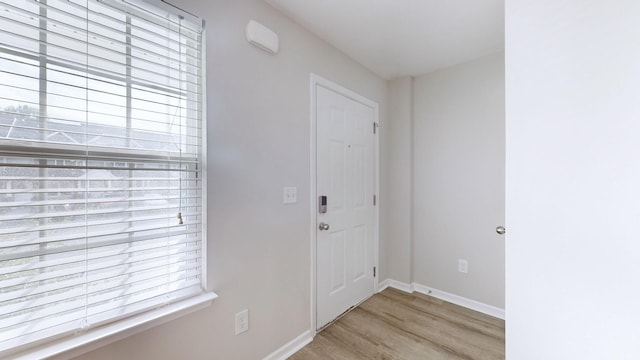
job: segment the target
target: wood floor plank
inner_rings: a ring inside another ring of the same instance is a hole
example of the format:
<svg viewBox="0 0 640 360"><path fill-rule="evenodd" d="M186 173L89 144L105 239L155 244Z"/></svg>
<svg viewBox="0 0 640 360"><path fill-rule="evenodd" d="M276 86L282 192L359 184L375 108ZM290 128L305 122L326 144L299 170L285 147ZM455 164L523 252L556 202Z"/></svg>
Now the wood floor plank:
<svg viewBox="0 0 640 360"><path fill-rule="evenodd" d="M291 357L292 360L314 360L318 359L345 360L367 359L382 360L444 359L489 360L500 360L505 358L504 343L504 321L496 318L425 295L416 293L410 294L394 289L388 289L375 295L316 335L313 341Z"/></svg>

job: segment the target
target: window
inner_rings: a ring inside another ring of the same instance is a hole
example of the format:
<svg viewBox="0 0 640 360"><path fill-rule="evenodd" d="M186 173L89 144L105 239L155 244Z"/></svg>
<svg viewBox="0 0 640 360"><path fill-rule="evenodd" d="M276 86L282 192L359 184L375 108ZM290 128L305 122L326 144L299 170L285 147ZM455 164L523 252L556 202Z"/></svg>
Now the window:
<svg viewBox="0 0 640 360"><path fill-rule="evenodd" d="M203 128L201 50L202 25L188 20L185 16L172 14L137 0L0 0L0 357L31 346L78 333L203 293L203 181L202 166Z"/></svg>

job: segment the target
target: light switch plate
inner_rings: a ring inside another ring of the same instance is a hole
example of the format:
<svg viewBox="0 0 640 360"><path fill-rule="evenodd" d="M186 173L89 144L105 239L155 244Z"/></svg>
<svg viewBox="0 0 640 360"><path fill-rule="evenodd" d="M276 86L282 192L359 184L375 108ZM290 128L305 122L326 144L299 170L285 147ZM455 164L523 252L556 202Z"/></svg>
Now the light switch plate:
<svg viewBox="0 0 640 360"><path fill-rule="evenodd" d="M283 203L286 204L292 204L297 202L297 187L284 187L283 194Z"/></svg>
<svg viewBox="0 0 640 360"><path fill-rule="evenodd" d="M463 259L458 259L458 271L461 273L468 273L468 264L467 260Z"/></svg>

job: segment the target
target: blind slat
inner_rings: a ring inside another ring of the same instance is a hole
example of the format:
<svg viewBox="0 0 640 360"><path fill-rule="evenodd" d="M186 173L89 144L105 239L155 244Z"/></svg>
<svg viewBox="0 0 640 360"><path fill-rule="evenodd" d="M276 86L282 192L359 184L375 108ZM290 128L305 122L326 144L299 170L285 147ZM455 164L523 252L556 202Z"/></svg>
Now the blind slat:
<svg viewBox="0 0 640 360"><path fill-rule="evenodd" d="M179 190L182 188L174 186L167 186L159 187L155 187L102 187L90 188L86 190L80 190L76 188L50 188L38 189L29 191L20 189L16 190L12 189L8 190L0 189L0 194L13 195L23 193L29 193L33 194L38 193L48 193L69 194L99 192L113 191L113 192L136 191L143 191L147 192L152 191L158 191L165 192ZM96 181L102 182L107 181L122 182L130 180L123 178L117 178L115 179L106 177L104 178L81 179L73 178L73 180L87 181L91 182ZM194 187L185 188L186 191L199 189ZM102 198L106 201L110 200L110 198Z"/></svg>
<svg viewBox="0 0 640 360"><path fill-rule="evenodd" d="M162 235L157 234L158 230L162 230L166 232L165 237L192 234L199 234L198 231L188 230L168 231L172 226L168 226L159 228L156 226L141 226L136 228L126 228L129 230L123 230L115 229L111 230L95 231L85 235L81 233L44 237L41 244L54 243L65 241L88 239L93 241L88 241L84 244L63 247L53 246L47 248L29 251L10 253L0 255L0 261L14 260L30 258L37 256L60 254L85 249L103 247L111 245L155 239L159 241L163 239ZM100 237L108 239L106 240L93 240ZM186 225L176 225L182 227Z"/></svg>
<svg viewBox="0 0 640 360"><path fill-rule="evenodd" d="M135 251L123 252L127 255L115 256L111 255L99 256L93 256L91 265L85 262L86 256L79 252L63 259L49 260L35 263L31 263L23 267L22 273L28 273L29 277L28 282L18 277L0 281L2 287L7 288L23 284L42 283L51 280L62 279L74 274L92 270L149 261L156 261L165 257L168 252L163 252L166 243L158 243L155 247L148 247L143 254ZM189 247L182 248L183 251L174 251L169 253L174 255L181 261L186 261L188 257L182 258L179 255L193 250L198 248L199 244L195 241L190 243L186 243ZM176 242L169 244L169 246L183 245L182 242ZM9 274L16 273L10 269L5 273Z"/></svg>
<svg viewBox="0 0 640 360"><path fill-rule="evenodd" d="M143 149L131 149L110 147L69 144L43 143L32 141L22 141L15 139L0 139L4 145L0 149L0 156L29 158L35 160L66 160L101 161L111 160L111 162L131 162L146 167L136 167L131 170L146 171L185 171L187 164L199 164L199 153L194 151L154 151ZM81 165L70 166L50 165L38 165L38 167L49 168L69 168L95 170L105 169L110 170L123 170L114 166L102 165ZM9 159L4 159L5 163L0 165L15 167L27 167L34 165L22 162L6 163ZM163 168L148 166L153 163L157 164L172 165L172 167ZM202 144L192 144L194 148L200 149ZM176 165L184 165L185 167L176 167Z"/></svg>
<svg viewBox="0 0 640 360"><path fill-rule="evenodd" d="M93 281L106 280L120 276L126 276L155 269L159 267L172 266L178 266L181 268L198 269L201 265L196 261L200 258L198 254L194 252L186 252L180 257L172 257L171 261L158 265L157 259L132 262L88 270L86 279ZM44 285L30 287L26 289L22 288L5 292L0 294L0 302L6 302L29 297L46 296L41 294L49 292L54 292L63 289L69 289L82 284L86 283L83 272L69 272L63 276L59 276L55 282L51 282ZM28 287L31 283L26 284Z"/></svg>
<svg viewBox="0 0 640 360"><path fill-rule="evenodd" d="M153 95L165 97L164 102L157 100L150 100L140 97L130 97L131 100L138 105L128 107L130 108L143 111L153 115L166 115L166 111L155 110L151 107L164 107L170 111L181 111L185 109L185 104L170 104L166 101L181 100L180 98L168 93L163 94L153 93ZM101 91L91 89L92 98L85 104L94 105L106 105L120 109L127 109L127 106L123 104L128 99L124 95L114 92ZM38 90L33 89L16 85L12 86L0 84L5 90L2 92L6 94L2 99L12 101L19 100L17 94L8 93L9 89L16 90L21 90L28 93L35 98L39 94ZM69 93L50 91L47 95L73 100L85 101L87 99L83 97L70 95ZM83 91L85 88L78 86L69 86L63 83L54 81L48 81L49 84L56 85L62 85L66 88ZM112 97L116 97L120 103L115 103L97 100L97 95ZM35 77L19 75L19 77L27 80L31 79L35 80ZM187 118L175 113L174 118L182 120ZM0 70L2 74L18 75L14 73ZM152 121L145 118L132 118L134 119ZM191 101L191 106L195 106L198 102ZM57 119L49 117L48 120L66 120L64 119ZM11 112L3 112L7 114L12 114ZM79 110L85 110L82 106ZM160 121L153 121L159 123L164 123ZM21 114L12 113L16 116ZM197 108L196 112L201 111ZM180 124L175 126L181 126ZM12 97L8 96L15 95Z"/></svg>
<svg viewBox="0 0 640 360"><path fill-rule="evenodd" d="M85 28L75 27L71 25L72 21L83 21L82 17L66 11L62 8L45 5L41 7L47 10L49 16L45 17L37 13L31 12L27 9L14 6L4 3L5 9L15 13L14 15L21 16L27 21L46 21L59 26L71 29L74 32L88 32L89 36L101 38L104 41L113 41L124 46L128 44L113 37L107 37L103 34L110 32L117 37L124 36L118 26L125 27L128 25L125 20L106 15L94 10L89 9L88 14L94 19L102 17L103 21L92 21L90 26L94 29L99 29L102 31L89 31ZM191 36L191 41L184 44L177 42L174 37L186 36L188 32L181 33L172 31L165 27L159 27L156 29L165 32L163 39L174 46L172 47L160 42L152 42L153 38L159 38L149 29L131 24L130 26L134 33L129 36L137 41L158 47L167 52L176 56L188 56L192 52L198 54L194 58L198 58L200 50L196 47L189 44L197 40L198 35L194 32ZM185 46L187 51L182 53L174 49L181 46ZM63 18L69 20L68 22L61 21L53 18ZM166 56L162 53L152 53L157 56ZM150 35L152 38L144 38L142 34ZM138 37L135 33L141 33ZM49 11L54 12L53 16Z"/></svg>
<svg viewBox="0 0 640 360"><path fill-rule="evenodd" d="M93 210L73 211L66 214L67 215L56 213L46 213L26 214L21 216L20 220L54 219L60 217L88 215L86 216L106 215L118 213L131 213L135 212L163 210L167 211L171 210L172 211L180 208L179 205L160 206L156 205L157 206L131 207L122 209L118 208L112 209ZM197 204L193 205L183 205L187 212L194 209L195 213L185 212L187 214L193 216L199 216L201 213L201 205ZM17 221L15 215L0 217L0 221Z"/></svg>
<svg viewBox="0 0 640 360"><path fill-rule="evenodd" d="M55 31L40 30L37 23L32 25L11 19L0 13L0 19L9 24L23 29L27 32L31 30L56 37L58 41L63 38L69 46L76 44L81 45L86 44L81 37L87 36L97 41L89 43L93 48L96 53L100 51L115 55L120 55L124 56L130 60L136 60L148 65L154 66L163 65L178 72L181 67L187 67L201 55L196 52L183 53L180 57L173 57L172 54L178 54L179 50L169 48L161 44L153 44L153 47L158 47L166 49L170 54L160 54L150 49L150 47L140 47L132 44L128 44L111 38L105 38L86 29L74 28L73 27L51 19L45 20L50 24L56 26ZM13 34L15 38L20 39L20 45L14 45L14 49L27 50L23 45L34 44L46 44L60 49L65 51L78 52L71 47L61 46L57 43L39 41L35 38L20 34ZM71 36L58 31L61 26L69 28L68 31L72 33L80 33L80 38ZM111 63L115 65L127 66L127 61L123 61L107 60L106 63ZM115 50L110 47L99 45L101 43L112 46L120 45L121 50ZM147 42L144 39L129 35L137 41ZM178 44L179 47L189 48L189 44ZM160 77L173 78L161 73L157 73ZM130 51L137 55L123 55ZM156 73L147 69L141 71L149 73ZM187 72L188 75L197 76L198 74ZM36 15L35 18L47 19ZM101 38L99 42L96 38ZM154 57L153 61L149 57ZM183 58L187 60L181 60Z"/></svg>
<svg viewBox="0 0 640 360"><path fill-rule="evenodd" d="M82 328L82 321L86 316L84 309L74 310L76 311L64 313L54 317L33 323L23 323L16 327L2 330L3 337L6 341L0 341L0 350L4 350L21 347L25 344L31 343L48 338L75 332Z"/></svg>
<svg viewBox="0 0 640 360"><path fill-rule="evenodd" d="M3 329L29 320L33 320L71 309L68 305L75 299L79 299L83 305L101 302L129 295L138 292L142 289L146 289L159 287L169 282L175 282L191 275L193 270L198 268L197 263L194 267L169 267L170 272L162 270L148 271L143 271L121 277L118 281L105 281L98 283L94 281L87 287L82 283L62 291L54 291L53 294L21 302L15 302L10 305L0 305L0 323Z"/></svg>
<svg viewBox="0 0 640 360"><path fill-rule="evenodd" d="M74 318L76 319L97 317L102 313L112 310L121 311L123 306L119 304L133 304L143 302L153 298L186 289L191 289L200 282L189 273L176 273L167 278L156 279L152 281L141 281L132 283L124 292L120 287L102 294L87 295L82 290L76 290L68 294L66 301L62 295L55 298L46 306L37 306L32 312L18 315L14 317L2 319L3 326L0 330L25 327L29 328L34 325L45 326L52 323L51 319L55 317L63 317L66 321L71 313L85 312L84 316ZM170 287L170 293L165 289ZM168 301L163 301L162 304Z"/></svg>
<svg viewBox="0 0 640 360"><path fill-rule="evenodd" d="M89 54L84 56L94 61L90 64L84 64L89 70L85 75L101 77L118 81L129 81L141 86L148 86L153 85L152 89L168 89L173 86L167 84L177 82L192 86L199 86L198 80L199 74L187 72L185 78L180 78L144 68L140 67L133 67L124 63L111 60L95 55ZM6 49L4 52L19 53L25 53L31 55L30 58L35 58L37 53L28 48L29 44L33 48L42 45L57 49L60 52L54 55L50 55L48 63L73 70L78 71L82 69L83 64L78 61L73 60L74 57L79 57L77 52L72 49L54 44L41 42L22 35L13 35L17 39L12 43L5 43ZM111 67L122 67L131 70L135 70L136 75L125 77L111 74L107 65L111 65ZM150 62L138 58L148 66L154 63Z"/></svg>
<svg viewBox="0 0 640 360"><path fill-rule="evenodd" d="M62 75L68 78L77 80L72 82L53 79L47 79L47 83L73 88L89 90L93 93L104 93L116 96L117 92L91 88L87 89L85 85L79 83L80 80L98 81L116 88L124 87L123 82L127 82L128 78L116 77L112 74L86 69L86 73L79 72L82 66L64 63L53 55L47 59L47 69L50 73ZM21 77L25 79L39 79L33 74L41 68L37 54L20 48L15 50L0 47L0 59L5 65L0 72L7 76ZM135 89L142 90L149 94L166 96L174 100L185 100L181 97L186 95L191 98L186 101L201 103L200 96L201 92L199 79L190 78L189 82L180 83L184 85L188 84L193 86L184 86L176 88L171 88L164 86L158 86L149 83L139 84L134 77L129 77L128 80ZM131 96L131 100L141 100L146 99L138 96ZM28 70L15 71L17 67L31 68Z"/></svg>
<svg viewBox="0 0 640 360"><path fill-rule="evenodd" d="M106 220L80 221L74 221L69 224L65 223L61 224L25 225L26 226L7 228L0 228L0 236L5 235L27 233L56 230L102 226L107 225L113 225L125 223L135 223L152 221L158 224L165 221L165 226L174 222L175 216L175 212L169 213L143 216L127 217L120 217ZM29 245L22 243L13 243L9 241L3 241L0 245L0 249L21 245ZM183 212L182 216L198 215L194 212ZM121 215L121 212L116 213Z"/></svg>
<svg viewBox="0 0 640 360"><path fill-rule="evenodd" d="M15 348L26 343L33 343L49 337L53 337L75 332L79 329L88 327L88 323L94 326L98 326L106 322L114 321L124 317L133 315L145 310L156 306L185 298L197 294L201 291L195 283L192 287L185 288L159 295L153 298L149 298L136 302L128 304L120 309L101 314L97 314L89 318L85 318L86 314L84 309L71 313L61 314L65 316L62 316L37 323L39 331L33 331L34 325L30 323L24 324L17 328L2 333L7 336L4 341L0 341L0 349L8 349ZM81 318L85 320L80 323Z"/></svg>

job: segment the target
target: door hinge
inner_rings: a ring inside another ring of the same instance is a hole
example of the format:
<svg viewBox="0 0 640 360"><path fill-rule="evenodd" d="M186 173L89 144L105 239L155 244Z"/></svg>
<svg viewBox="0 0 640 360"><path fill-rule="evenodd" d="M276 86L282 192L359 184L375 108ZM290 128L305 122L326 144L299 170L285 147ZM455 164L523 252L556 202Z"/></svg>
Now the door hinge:
<svg viewBox="0 0 640 360"><path fill-rule="evenodd" d="M377 128L379 127L378 123L374 122L373 123L373 133L376 134L377 132Z"/></svg>
<svg viewBox="0 0 640 360"><path fill-rule="evenodd" d="M376 268L374 265L373 270L373 277L376 277Z"/></svg>
<svg viewBox="0 0 640 360"><path fill-rule="evenodd" d="M377 200L377 198L375 194L373 196L373 205L376 206Z"/></svg>

